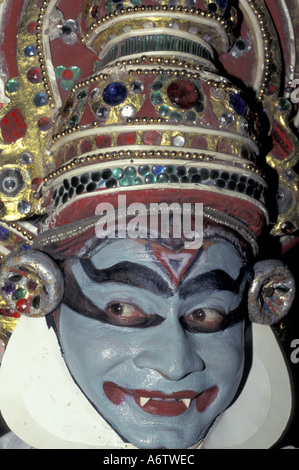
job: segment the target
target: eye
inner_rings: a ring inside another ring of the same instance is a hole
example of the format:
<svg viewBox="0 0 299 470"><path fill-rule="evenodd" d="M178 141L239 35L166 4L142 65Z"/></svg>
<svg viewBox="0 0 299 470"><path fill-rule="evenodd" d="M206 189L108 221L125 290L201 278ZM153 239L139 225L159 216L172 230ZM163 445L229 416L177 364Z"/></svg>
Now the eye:
<svg viewBox="0 0 299 470"><path fill-rule="evenodd" d="M183 318L183 323L186 329L190 331L195 333L202 332L215 332L221 329L224 319L224 315L216 309L210 308L200 308L195 310L191 314L186 314Z"/></svg>
<svg viewBox="0 0 299 470"><path fill-rule="evenodd" d="M142 323L147 320L148 316L140 309L134 305L129 303L114 302L109 304L105 310L106 315L111 321L113 323L118 325L131 326Z"/></svg>

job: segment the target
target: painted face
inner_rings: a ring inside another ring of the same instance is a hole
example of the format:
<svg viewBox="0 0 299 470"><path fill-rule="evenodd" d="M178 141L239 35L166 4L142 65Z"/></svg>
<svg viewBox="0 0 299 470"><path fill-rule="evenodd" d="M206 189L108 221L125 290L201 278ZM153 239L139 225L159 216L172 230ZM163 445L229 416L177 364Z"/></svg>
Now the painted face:
<svg viewBox="0 0 299 470"><path fill-rule="evenodd" d="M100 413L123 438L140 448L187 448L202 438L213 421L230 403L235 395L243 372L243 324L242 299L246 283L242 259L227 241L205 242L199 250L182 250L178 254L160 245L128 239L120 239L101 249L88 260L73 260L66 268L67 295L60 314L59 329L65 360L74 378L89 399Z"/></svg>

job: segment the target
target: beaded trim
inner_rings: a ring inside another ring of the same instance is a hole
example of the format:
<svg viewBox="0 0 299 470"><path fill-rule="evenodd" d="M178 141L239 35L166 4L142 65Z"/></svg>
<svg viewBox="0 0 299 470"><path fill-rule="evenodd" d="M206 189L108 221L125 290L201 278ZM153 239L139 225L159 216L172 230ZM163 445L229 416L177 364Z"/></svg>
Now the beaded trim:
<svg viewBox="0 0 299 470"><path fill-rule="evenodd" d="M82 234L92 228L95 227L100 218L99 216L93 216L83 221L75 222L62 227L51 229L40 234L38 238L34 243L33 248L45 247L56 242L60 242L78 235ZM249 228L240 221L226 214L224 214L216 209L205 206L203 208L203 217L209 219L211 221L229 228L235 231L245 239L250 245L255 256L258 252L258 246L256 238ZM195 211L191 206L191 214ZM148 207L147 214L150 214L150 209Z"/></svg>
<svg viewBox="0 0 299 470"><path fill-rule="evenodd" d="M198 15L218 22L223 26L229 37L231 42L235 39L229 23L221 16L212 12L206 12L199 9L178 6L156 5L156 7L140 5L142 6L129 7L106 15L92 24L88 29L85 35L80 41L86 42L94 28L120 15L124 16L128 14L153 10L162 12L168 9L171 12L177 12L181 14L189 14ZM255 0L247 0L250 6L261 27L264 47L265 65L263 75L264 77L257 95L259 102L263 99L266 90L271 78L271 73L272 55L270 50L271 42L271 37L267 27L263 11L255 6ZM43 26L44 20L49 4L49 0L43 0L40 12L37 17L36 34L36 43L41 71L43 76L43 83L50 107L55 108L54 96L52 92L43 50Z"/></svg>
<svg viewBox="0 0 299 470"><path fill-rule="evenodd" d="M36 48L38 52L37 54L39 58L40 67L43 78L42 80L46 95L51 109L54 109L56 106L52 89L51 89L49 76L47 70L46 60L44 56L43 33L44 18L46 14L48 6L49 6L50 0L43 0L41 5L40 12L37 17L36 26Z"/></svg>
<svg viewBox="0 0 299 470"><path fill-rule="evenodd" d="M177 159L210 162L214 161L216 163L222 165L230 165L235 168L241 168L244 170L248 170L252 173L262 177L262 171L253 164L241 159L238 161L227 161L227 155L224 155L225 161L220 159L220 153L216 158L214 154L205 154L188 151L162 150L159 148L156 150L152 150L148 151L144 150L123 150L87 155L75 158L69 162L50 173L44 178L44 183L49 183L57 177L73 169L82 165L106 161L116 161L122 159L131 159L132 164L134 162L132 159L162 158L164 159L171 158L172 160Z"/></svg>
<svg viewBox="0 0 299 470"><path fill-rule="evenodd" d="M258 101L262 101L267 88L271 79L271 73L272 55L270 50L271 48L271 36L269 32L266 24L265 15L261 9L255 6L255 0L247 0L261 28L263 44L264 54L264 64L263 79L261 84L259 90L257 90L257 97Z"/></svg>
<svg viewBox="0 0 299 470"><path fill-rule="evenodd" d="M153 65L162 66L167 65L170 67L183 67L178 69L170 68L166 70L162 69L149 69L148 64L143 68L131 69L126 72L130 75L136 74L155 75L161 75L178 76L193 79L206 78L206 73L215 73L216 69L208 66L186 61L181 58L175 58L149 56L143 55L128 59L119 59L109 65L110 75L111 73L111 68L115 68L131 66L137 66L141 67L143 62L148 62ZM98 81L105 81L109 78L109 74L102 72L95 74L84 80L75 84L69 92L69 97L74 97L75 93L80 89L88 86ZM223 79L219 79L219 81L211 80L211 84L223 88L227 91L232 91L236 93L242 92L237 87ZM199 72L203 72L205 74L200 74Z"/></svg>
<svg viewBox="0 0 299 470"><path fill-rule="evenodd" d="M89 41L90 37L99 26L113 20L118 17L140 13L150 13L159 11L159 13L165 16L169 15L169 11L171 14L188 15L194 15L214 21L221 25L224 29L228 37L231 45L234 39L234 36L229 23L221 16L213 12L207 12L200 9L178 6L158 5L154 6L146 5L123 8L107 14L90 25L81 40L84 44Z"/></svg>
<svg viewBox="0 0 299 470"><path fill-rule="evenodd" d="M239 194L243 194L254 199L264 205L267 191L267 187L263 184L252 177L248 177L243 174L232 172L216 167L206 167L203 165L198 166L174 165L170 163L166 164L148 164L145 162L138 166L130 165L121 167L119 166L113 168L107 167L100 170L99 169L70 177L63 180L62 184L54 189L52 195L53 202L55 207L59 207L67 202L71 199L84 193L92 193L99 190L117 188L139 187L144 185L163 184L169 186L187 184L193 184L195 189L201 187L203 191L208 187Z"/></svg>
<svg viewBox="0 0 299 470"><path fill-rule="evenodd" d="M69 96L65 103L61 113L62 119L57 124L55 133L52 138L53 150L57 148L56 141L66 138L63 142L67 143L70 139L69 134L76 134L81 137L88 137L94 135L95 131L91 128L99 127L103 127L106 118L97 117L97 112L96 108L98 102L96 98L91 98L94 91L101 93L101 84L98 89L94 87L97 83L108 79L108 74L101 73L93 76L76 85L72 88ZM139 62L149 61L145 55L139 59L127 61L117 61L113 67L125 66L127 62L134 63L135 67L125 71L129 78L129 84L121 85L128 88L131 83L132 79L136 74L138 81L140 75L158 76L161 83L167 82L161 79L161 75L166 75L170 82L174 77L185 78L189 80L200 80L206 82L208 86L212 87L213 96L218 100L217 94L215 90L219 87L220 90L218 94L227 94L226 99L229 100L230 105L239 116L233 118L235 128L231 135L226 134L228 138L232 137L236 141L241 140L244 142L243 130L240 135L235 132L238 126L241 128L242 117L245 111L239 111L235 109L231 102L235 95L246 109L246 104L238 90L234 85L217 77L213 74L207 75L207 70L201 74L199 71L190 71L186 69L187 63L180 69L171 68L173 61L166 58L160 62L170 64L168 69L162 69L159 67L151 69L148 65L143 65ZM115 117L107 119L116 120L106 128L110 134L112 132L125 133L122 123L133 124L143 124L164 123L168 125L172 118L172 114L177 114L177 112L170 112L169 109L173 111L173 108L162 106L159 104L165 101L169 101L168 97L163 95L163 101L159 102L157 96L157 102L155 102L154 93L146 95L140 94L137 101L137 97L133 92L129 90L130 95L128 95L130 99L136 98L134 105L129 105L130 110L134 116L142 102L142 99L151 99L157 113L164 116L155 118L151 117L130 117L126 119L117 107L115 112L112 105L111 114L109 106L107 113ZM87 105L92 106L92 110L95 120L89 122L89 128L81 129L79 122ZM193 133L198 134L202 128L201 133L205 132L209 135L213 135L213 129L203 128L200 125L196 126L194 121L191 129ZM255 144L258 140L256 135L250 135L248 142L253 147L255 152L258 153L258 149ZM192 115L194 120L200 119L200 114L204 108L203 104L201 109L197 109ZM159 128L159 130L168 131L175 130L169 127ZM187 114L185 115L178 116L181 119L187 119ZM93 89L89 95L89 90L86 89L91 86ZM122 125L118 129L110 127L112 126ZM160 64L159 58L157 58L157 64ZM137 131L144 129L133 129ZM218 125L221 127L221 120ZM224 106L224 111L228 108ZM184 132L183 127L180 131ZM182 63L181 59L178 63ZM190 128L188 124L188 132ZM176 130L180 129L176 126ZM198 99L203 101L203 98Z"/></svg>

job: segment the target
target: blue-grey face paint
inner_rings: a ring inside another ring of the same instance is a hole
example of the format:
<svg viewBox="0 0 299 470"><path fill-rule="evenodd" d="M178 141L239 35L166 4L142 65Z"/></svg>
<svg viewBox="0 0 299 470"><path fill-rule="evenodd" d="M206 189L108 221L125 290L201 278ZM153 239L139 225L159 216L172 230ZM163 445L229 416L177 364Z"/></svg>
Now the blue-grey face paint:
<svg viewBox="0 0 299 470"><path fill-rule="evenodd" d="M172 271L146 244L130 239L123 239L101 249L88 261L73 260L66 268L67 295L60 311L59 332L66 362L75 380L98 411L124 439L141 448L186 448L194 444L202 437L217 415L227 407L235 396L243 371L244 350L243 339L243 322L240 309L246 282L243 272L243 260L229 244L224 242L206 242L197 257L180 251L180 258L189 268L182 271L177 267Z"/></svg>

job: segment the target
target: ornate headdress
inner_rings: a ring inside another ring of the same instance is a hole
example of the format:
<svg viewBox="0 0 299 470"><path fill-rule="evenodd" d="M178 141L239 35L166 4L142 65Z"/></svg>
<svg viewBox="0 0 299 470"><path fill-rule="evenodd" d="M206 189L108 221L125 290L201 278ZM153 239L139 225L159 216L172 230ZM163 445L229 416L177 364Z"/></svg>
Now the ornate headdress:
<svg viewBox="0 0 299 470"><path fill-rule="evenodd" d="M234 7L229 0L159 0L97 0L77 1L29 0L22 8L14 1L2 4L2 27L5 46L2 50L3 103L0 116L1 144L0 189L0 251L3 257L1 322L3 340L7 340L21 311L32 314L42 307L49 311L60 301L62 289L56 287L55 300L45 307L43 299L50 295L46 288L58 274L42 252L35 255L44 268L37 273L26 265L25 258L5 258L11 251L33 247L59 257L73 254L79 234L83 241L90 237L97 220L95 209L100 201L115 203L119 195L126 195L127 203L138 201L148 204L152 201L200 202L204 204L204 218L234 230L257 252L257 240L266 227L286 245L293 243L298 227L298 177L294 171L298 159L297 138L293 128L297 118L291 98L298 67L294 37L298 15L291 11L295 2L272 2L242 0ZM289 49L282 55L282 48L286 43ZM55 276L49 280L49 271Z"/></svg>

